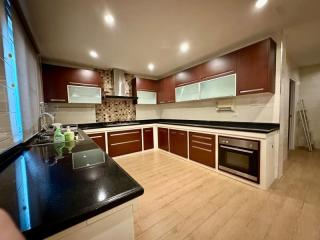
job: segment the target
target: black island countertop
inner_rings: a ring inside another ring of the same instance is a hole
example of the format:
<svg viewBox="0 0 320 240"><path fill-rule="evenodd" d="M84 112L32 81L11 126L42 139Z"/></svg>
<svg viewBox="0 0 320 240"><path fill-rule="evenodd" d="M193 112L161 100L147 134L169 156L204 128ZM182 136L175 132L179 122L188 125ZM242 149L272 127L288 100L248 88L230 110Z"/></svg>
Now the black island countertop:
<svg viewBox="0 0 320 240"><path fill-rule="evenodd" d="M267 134L280 129L280 124L276 123L268 123L242 122L220 121L214 121L192 120L165 119L153 119L151 120L140 120L120 122L103 122L95 123L79 124L78 127L84 130L101 128L105 128L123 126L139 125L146 124L156 124L154 123L163 124L178 125L183 126L198 127L214 129L230 130L235 131L240 131L258 133L262 133Z"/></svg>
<svg viewBox="0 0 320 240"><path fill-rule="evenodd" d="M7 166L0 173L0 207L8 212L27 239L42 239L61 231L142 195L145 190L131 177L111 158L104 152L89 138L83 133L85 137L83 141L47 145L34 147L27 147Z"/></svg>

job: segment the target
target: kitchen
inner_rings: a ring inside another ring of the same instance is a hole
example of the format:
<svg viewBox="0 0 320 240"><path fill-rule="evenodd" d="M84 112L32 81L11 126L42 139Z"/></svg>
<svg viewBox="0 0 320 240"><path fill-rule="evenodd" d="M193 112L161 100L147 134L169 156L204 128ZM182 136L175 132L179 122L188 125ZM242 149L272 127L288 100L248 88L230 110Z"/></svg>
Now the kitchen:
<svg viewBox="0 0 320 240"><path fill-rule="evenodd" d="M318 98L316 80L319 75L318 36L311 31L320 20L316 12L319 3L312 1L304 6L307 14L300 14L301 1L294 1L288 6L285 1L277 2L264 0L223 3L216 1L206 1L200 4L189 0L181 7L179 2L155 3L144 1L135 4L116 1L64 2L6 1L1 6L2 48L1 117L0 206L9 225L26 239L260 239L317 239L320 233L317 224L320 217L318 183L314 180L319 172L318 154L317 105ZM182 11L180 19L173 13ZM242 29L236 24L242 19Z"/></svg>

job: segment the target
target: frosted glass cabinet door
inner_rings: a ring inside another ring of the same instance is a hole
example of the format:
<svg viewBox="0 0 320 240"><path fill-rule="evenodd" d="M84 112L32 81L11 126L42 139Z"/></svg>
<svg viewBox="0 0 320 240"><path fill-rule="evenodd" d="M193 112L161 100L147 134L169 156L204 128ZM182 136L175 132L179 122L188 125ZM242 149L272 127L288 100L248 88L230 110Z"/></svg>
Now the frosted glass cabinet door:
<svg viewBox="0 0 320 240"><path fill-rule="evenodd" d="M139 104L157 104L157 94L156 92L142 91L137 91L138 103Z"/></svg>
<svg viewBox="0 0 320 240"><path fill-rule="evenodd" d="M176 102L190 101L193 100L199 100L199 83L195 83L197 84L192 84L175 88L176 100Z"/></svg>
<svg viewBox="0 0 320 240"><path fill-rule="evenodd" d="M227 97L236 96L236 74L233 74L225 76L206 81L200 83L200 99L205 99L216 98Z"/></svg>
<svg viewBox="0 0 320 240"><path fill-rule="evenodd" d="M101 104L101 88L95 87L85 87L81 86L67 85L68 95L68 102L71 103L80 103L97 104Z"/></svg>

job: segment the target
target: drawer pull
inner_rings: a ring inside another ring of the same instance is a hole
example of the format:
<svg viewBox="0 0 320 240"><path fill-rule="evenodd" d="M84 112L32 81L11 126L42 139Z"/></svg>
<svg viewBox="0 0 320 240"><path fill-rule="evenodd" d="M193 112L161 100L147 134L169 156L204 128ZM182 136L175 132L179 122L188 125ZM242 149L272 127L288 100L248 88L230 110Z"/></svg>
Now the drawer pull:
<svg viewBox="0 0 320 240"><path fill-rule="evenodd" d="M99 87L99 85L98 84L94 84L82 83L72 82L68 82L71 84L75 85L79 85L82 86L80 85L85 86L92 86Z"/></svg>
<svg viewBox="0 0 320 240"><path fill-rule="evenodd" d="M133 141L128 141L116 143L111 144L111 146L113 146L125 144L137 142L140 142L140 140L131 140Z"/></svg>
<svg viewBox="0 0 320 240"><path fill-rule="evenodd" d="M92 139L96 139L101 138L104 136L88 136Z"/></svg>
<svg viewBox="0 0 320 240"><path fill-rule="evenodd" d="M165 103L165 101L159 101L160 105L161 104Z"/></svg>
<svg viewBox="0 0 320 240"><path fill-rule="evenodd" d="M66 102L66 100L64 99L50 99L50 101L61 102Z"/></svg>
<svg viewBox="0 0 320 240"><path fill-rule="evenodd" d="M167 101L167 103L174 103L174 100L169 100L171 101Z"/></svg>
<svg viewBox="0 0 320 240"><path fill-rule="evenodd" d="M214 137L208 137L197 135L192 135L192 137L205 139L210 140L214 139L212 138Z"/></svg>
<svg viewBox="0 0 320 240"><path fill-rule="evenodd" d="M240 93L248 93L262 91L265 89L263 88L259 88L257 89L245 90L241 90Z"/></svg>
<svg viewBox="0 0 320 240"><path fill-rule="evenodd" d="M185 133L181 133L181 132L178 134L185 136Z"/></svg>
<svg viewBox="0 0 320 240"><path fill-rule="evenodd" d="M125 135L136 134L141 133L139 131L136 131L132 132L128 132L120 133L110 134L110 137L117 136Z"/></svg>
<svg viewBox="0 0 320 240"><path fill-rule="evenodd" d="M212 150L207 149L196 146L192 146L192 148L200 149L201 150L209 152L212 152Z"/></svg>
<svg viewBox="0 0 320 240"><path fill-rule="evenodd" d="M201 144L209 146L213 146L212 145L211 143L206 143L194 140L192 140L192 142Z"/></svg>
<svg viewBox="0 0 320 240"><path fill-rule="evenodd" d="M151 132L153 130L148 129L146 130L144 131L146 132Z"/></svg>

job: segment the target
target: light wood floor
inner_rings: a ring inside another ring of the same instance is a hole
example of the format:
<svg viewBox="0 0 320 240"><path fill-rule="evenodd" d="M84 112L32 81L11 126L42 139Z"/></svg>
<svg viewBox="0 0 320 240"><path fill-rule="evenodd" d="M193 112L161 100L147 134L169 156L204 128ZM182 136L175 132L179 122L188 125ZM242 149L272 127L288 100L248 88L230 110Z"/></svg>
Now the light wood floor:
<svg viewBox="0 0 320 240"><path fill-rule="evenodd" d="M296 240L301 239L305 240L320 239L320 152L309 153L301 150L291 153L288 161L286 162L284 176L267 191L260 190L246 185L178 158L159 151L143 153L118 159L117 162L137 180L145 188L145 194L138 200L138 207L135 213L135 234L137 240L148 239L237 239L277 239L281 240L290 239Z"/></svg>

